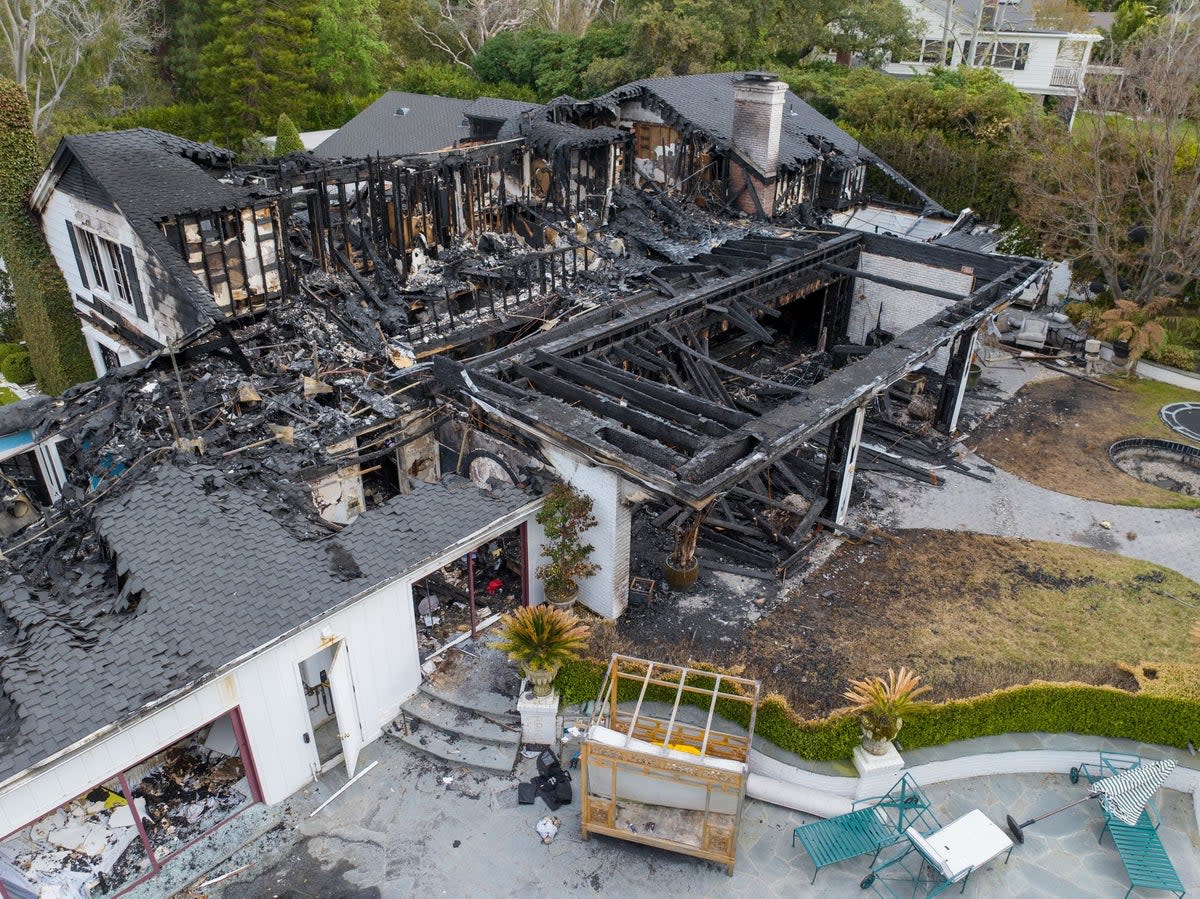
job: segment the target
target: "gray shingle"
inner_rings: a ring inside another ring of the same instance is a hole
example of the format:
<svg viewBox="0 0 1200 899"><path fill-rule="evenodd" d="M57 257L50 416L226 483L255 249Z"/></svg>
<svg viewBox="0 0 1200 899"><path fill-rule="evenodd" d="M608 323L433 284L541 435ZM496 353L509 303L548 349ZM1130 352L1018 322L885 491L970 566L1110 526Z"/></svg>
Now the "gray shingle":
<svg viewBox="0 0 1200 899"><path fill-rule="evenodd" d="M469 137L469 130L464 123L464 111L472 102L452 98L392 91L385 94L344 125L312 151L315 156L332 159L356 157L409 155L453 147L456 142ZM397 114L400 109L408 110L403 114Z"/></svg>
<svg viewBox="0 0 1200 899"><path fill-rule="evenodd" d="M48 620L30 627L26 645L7 649L0 661L0 683L21 717L0 716L0 779L12 775L104 726L128 719L147 703L184 686L365 591L441 555L455 543L529 502L531 497L512 487L499 487L486 494L467 481L418 487L361 516L336 539L361 568L362 577L346 580L332 569L326 541L299 541L236 487L205 494L202 479L213 472L202 465L185 469L166 464L123 495L97 505L95 525L118 559L145 587L136 612L101 616L89 625L67 624L68 616L46 606ZM27 589L18 577L0 584L0 609L19 621L30 622L45 606L30 608ZM108 600L92 596L89 607L105 606Z"/></svg>

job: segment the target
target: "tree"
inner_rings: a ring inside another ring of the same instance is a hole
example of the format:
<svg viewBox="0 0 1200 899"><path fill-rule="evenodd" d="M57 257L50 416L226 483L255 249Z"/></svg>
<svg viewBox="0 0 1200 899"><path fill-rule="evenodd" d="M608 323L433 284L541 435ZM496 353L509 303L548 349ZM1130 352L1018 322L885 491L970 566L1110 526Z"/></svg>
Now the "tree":
<svg viewBox="0 0 1200 899"><path fill-rule="evenodd" d="M277 157L282 157L290 154L304 151L304 146L297 128L289 116L285 113L281 113L277 121L276 130L276 140L273 154Z"/></svg>
<svg viewBox="0 0 1200 899"><path fill-rule="evenodd" d="M154 42L153 17L156 7L153 0L3 0L0 10L0 36L6 55L6 73L25 91L31 105L33 129L38 134L44 132L56 106L61 102L68 88L91 59L103 63L98 78L111 82L133 57L150 49Z"/></svg>
<svg viewBox="0 0 1200 899"><path fill-rule="evenodd" d="M57 395L72 384L95 377L67 284L47 246L40 224L28 205L28 199L41 174L42 166L32 125L32 111L24 88L10 79L0 77L0 258L4 259L11 279L17 319L28 349L34 375L43 391Z"/></svg>
<svg viewBox="0 0 1200 899"><path fill-rule="evenodd" d="M1050 254L1079 261L1099 273L1111 297L1144 305L1155 297L1178 297L1196 277L1200 248L1200 168L1197 164L1196 122L1200 119L1200 30L1161 27L1124 52L1125 76L1092 81L1096 106L1103 111L1082 118L1071 135L1051 121L1035 121L1024 131L1029 150L1017 172L1019 215L1039 235Z"/></svg>
<svg viewBox="0 0 1200 899"><path fill-rule="evenodd" d="M1040 28L1078 33L1089 33L1094 27L1088 10L1073 0L1035 0L1033 7L1034 21Z"/></svg>
<svg viewBox="0 0 1200 899"><path fill-rule="evenodd" d="M905 7L897 0L850 0L833 5L826 27L827 36L821 39L822 47L835 52L859 56L871 65L878 65L887 59L910 59L920 36L915 22Z"/></svg>
<svg viewBox="0 0 1200 899"><path fill-rule="evenodd" d="M299 103L312 102L316 81L314 28L317 10L315 0L298 0L285 4L262 0L218 0L213 4L216 21L212 39L200 54L204 68L199 78L199 91L213 111L215 123L213 138L235 149L254 133L271 133L279 114Z"/></svg>
<svg viewBox="0 0 1200 899"><path fill-rule="evenodd" d="M316 54L315 65L319 78L318 88L324 93L351 106L355 98L364 98L379 92L382 63L388 51L387 45L383 42L378 0L323 0L315 24Z"/></svg>
<svg viewBox="0 0 1200 899"><path fill-rule="evenodd" d="M414 23L432 47L442 52L455 63L469 69L472 59L488 40L503 32L515 30L529 23L535 16L537 9L533 0L437 0L437 17L433 24L427 24L415 18Z"/></svg>

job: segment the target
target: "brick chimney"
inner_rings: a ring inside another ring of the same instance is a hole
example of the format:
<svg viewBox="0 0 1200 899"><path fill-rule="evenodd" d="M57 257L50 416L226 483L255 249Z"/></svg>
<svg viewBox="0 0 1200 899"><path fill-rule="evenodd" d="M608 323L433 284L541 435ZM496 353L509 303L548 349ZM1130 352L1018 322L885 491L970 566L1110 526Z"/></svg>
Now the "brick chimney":
<svg viewBox="0 0 1200 899"><path fill-rule="evenodd" d="M738 207L748 214L771 216L773 212L774 184L778 169L779 148L787 85L768 72L750 72L734 77L734 101L732 138L735 154L749 169L749 180L737 160L731 161L730 180L733 194L741 193L737 200ZM758 196L757 204L751 190Z"/></svg>

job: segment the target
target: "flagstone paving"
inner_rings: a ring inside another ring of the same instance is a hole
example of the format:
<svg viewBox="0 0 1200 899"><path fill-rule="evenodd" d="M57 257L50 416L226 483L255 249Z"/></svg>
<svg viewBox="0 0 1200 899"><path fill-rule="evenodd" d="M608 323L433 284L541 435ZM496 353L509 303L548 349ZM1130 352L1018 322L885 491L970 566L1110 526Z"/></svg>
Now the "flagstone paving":
<svg viewBox="0 0 1200 899"><path fill-rule="evenodd" d="M208 890L209 899L248 899L252 897L387 899L418 895L487 896L580 894L643 897L870 896L858 888L870 860L866 857L823 869L811 888L812 866L801 850L791 848L791 829L813 817L752 800L746 801L736 872L728 878L723 869L691 858L608 838L581 839L577 803L557 811L563 827L552 845L541 845L533 827L548 811L543 804L517 806L515 777L490 776L439 766L389 741L379 741L366 750L362 764L381 763L316 817L307 815L345 780L334 776L291 801L291 831L269 851L255 846L213 873L254 861L255 867ZM1129 886L1110 838L1098 844L1103 816L1091 801L1031 826L1006 865L1001 858L971 877L965 895L979 897L1122 897ZM1000 826L1008 813L1022 821L1082 796L1083 785L1071 785L1066 774L986 777L930 786L927 791L943 823L978 806ZM1190 796L1164 789L1156 797L1164 821L1160 834L1188 891L1200 890L1196 824ZM521 760L520 776L534 774L532 760Z"/></svg>

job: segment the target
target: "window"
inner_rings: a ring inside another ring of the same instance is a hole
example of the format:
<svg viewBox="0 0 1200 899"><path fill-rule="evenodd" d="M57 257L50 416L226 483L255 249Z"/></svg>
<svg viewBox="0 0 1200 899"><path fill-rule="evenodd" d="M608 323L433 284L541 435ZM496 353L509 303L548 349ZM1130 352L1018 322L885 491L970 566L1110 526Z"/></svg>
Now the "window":
<svg viewBox="0 0 1200 899"><path fill-rule="evenodd" d="M90 270L90 280L97 287L107 293L109 289L107 278L107 270L103 262L99 244L103 239L90 232L80 229L76 229L86 249Z"/></svg>
<svg viewBox="0 0 1200 899"><path fill-rule="evenodd" d="M938 65L949 65L951 61L952 48L944 41L927 39L922 41L922 46L919 61L922 63Z"/></svg>
<svg viewBox="0 0 1200 899"><path fill-rule="evenodd" d="M980 66L989 66L994 68L1021 71L1027 67L1030 44L1013 42L979 42L975 48L972 60L973 65Z"/></svg>
<svg viewBox="0 0 1200 899"><path fill-rule="evenodd" d="M121 362L117 351L104 344L97 343L102 362L106 372L112 371L121 367Z"/></svg>
<svg viewBox="0 0 1200 899"><path fill-rule="evenodd" d="M105 294L111 299L133 308L138 318L146 318L140 290L136 282L136 272L133 268L133 256L129 248L102 237L94 233L72 225L71 235L77 249L82 247L83 253L78 260L83 281L95 291Z"/></svg>

